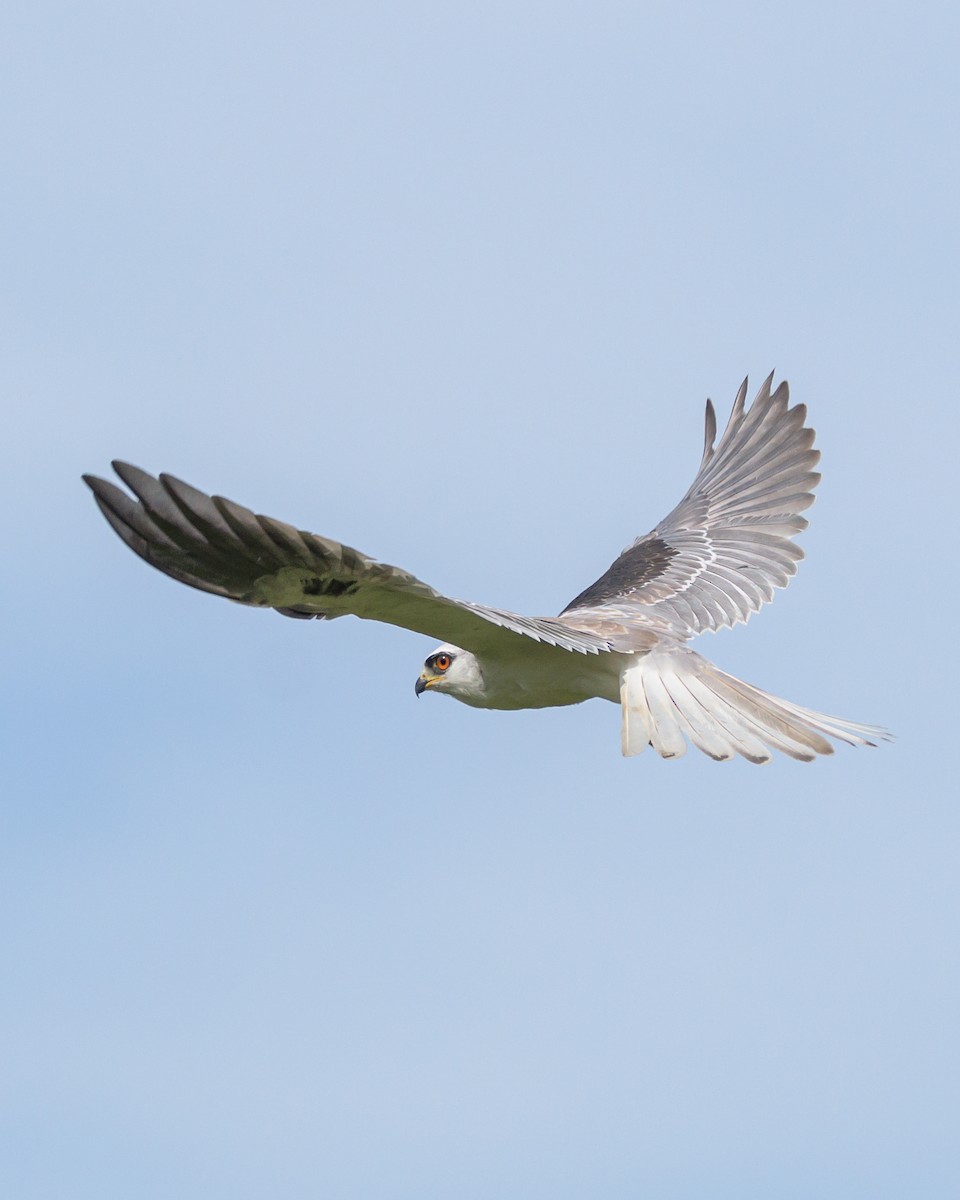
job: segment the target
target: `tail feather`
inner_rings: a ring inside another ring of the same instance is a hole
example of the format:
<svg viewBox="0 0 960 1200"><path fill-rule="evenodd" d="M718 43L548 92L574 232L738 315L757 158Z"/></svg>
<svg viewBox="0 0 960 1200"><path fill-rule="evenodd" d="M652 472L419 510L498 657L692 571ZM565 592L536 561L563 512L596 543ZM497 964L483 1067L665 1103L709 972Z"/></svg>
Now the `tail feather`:
<svg viewBox="0 0 960 1200"><path fill-rule="evenodd" d="M810 760L817 754L828 755L833 753L833 747L815 727L794 717L772 697L732 677L717 671L709 679L708 685L719 701L736 709L743 720L772 748L791 754L796 750Z"/></svg>
<svg viewBox="0 0 960 1200"><path fill-rule="evenodd" d="M634 661L621 675L622 747L624 755L637 755L650 743L661 757L672 758L685 754L687 740L710 757L722 762L738 755L754 763L767 763L775 750L801 761L812 761L816 756L834 753L829 737L853 745L875 745L880 740L891 740L887 730L822 714L771 695L724 672L694 651L677 646L660 648Z"/></svg>
<svg viewBox="0 0 960 1200"><path fill-rule="evenodd" d="M713 721L729 749L728 758L735 753L753 763L760 764L768 762L771 756L767 741L758 730L756 724L750 721L742 711L726 702L697 675L691 673L682 677L683 683Z"/></svg>
<svg viewBox="0 0 960 1200"><path fill-rule="evenodd" d="M657 753L666 758L682 756L686 751L686 743L680 723L679 712L660 675L648 671L640 680L647 707L651 717L650 728L651 734L650 741Z"/></svg>
<svg viewBox="0 0 960 1200"><path fill-rule="evenodd" d="M690 741L704 753L718 761L725 761L733 756L729 731L718 725L717 719L697 697L686 680L667 666L663 672L664 684L678 710Z"/></svg>

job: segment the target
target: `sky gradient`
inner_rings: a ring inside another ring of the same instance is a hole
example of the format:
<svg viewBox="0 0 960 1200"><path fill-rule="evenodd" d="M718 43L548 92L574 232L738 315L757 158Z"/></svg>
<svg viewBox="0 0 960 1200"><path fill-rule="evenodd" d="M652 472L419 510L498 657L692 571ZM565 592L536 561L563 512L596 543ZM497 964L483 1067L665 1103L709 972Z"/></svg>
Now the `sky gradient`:
<svg viewBox="0 0 960 1200"><path fill-rule="evenodd" d="M955 636L941 627L955 592L958 123L955 7L706 5L38 4L0 14L4 176L0 334L5 418L0 450L6 560L0 779L0 1193L18 1200L315 1197L351 1200L884 1198L957 1196L958 1008ZM618 710L608 704L513 714L479 712L412 689L431 640L361 621L299 623L206 597L163 578L123 549L79 479L121 457L400 564L447 593L533 614L555 614L680 499L701 459L703 399L713 397L722 423L745 373L755 389L773 367L811 411L824 471L798 577L749 626L699 639L695 648L750 682L813 708L891 727L898 742L805 765L620 758Z"/></svg>

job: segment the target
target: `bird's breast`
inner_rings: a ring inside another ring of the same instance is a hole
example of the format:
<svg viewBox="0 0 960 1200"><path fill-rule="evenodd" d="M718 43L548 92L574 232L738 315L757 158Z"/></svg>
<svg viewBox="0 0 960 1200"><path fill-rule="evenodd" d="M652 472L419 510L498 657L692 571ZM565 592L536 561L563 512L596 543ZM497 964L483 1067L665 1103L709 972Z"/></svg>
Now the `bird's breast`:
<svg viewBox="0 0 960 1200"><path fill-rule="evenodd" d="M611 655L583 655L558 649L554 654L546 655L539 661L503 662L499 661L481 662L484 684L483 692L467 701L477 707L505 710L569 706L596 697L619 702L619 670Z"/></svg>

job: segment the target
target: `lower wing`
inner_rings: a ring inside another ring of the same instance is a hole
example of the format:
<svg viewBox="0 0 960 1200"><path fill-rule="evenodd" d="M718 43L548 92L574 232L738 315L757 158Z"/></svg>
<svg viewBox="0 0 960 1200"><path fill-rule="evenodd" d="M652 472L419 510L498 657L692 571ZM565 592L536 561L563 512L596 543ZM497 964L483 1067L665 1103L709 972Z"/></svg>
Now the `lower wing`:
<svg viewBox="0 0 960 1200"><path fill-rule="evenodd" d="M218 496L212 497L164 473L156 478L129 464L114 462L113 467L134 496L101 477L84 475L106 520L129 547L152 566L185 585L247 605L270 607L290 617L331 619L345 614L393 624L481 654L492 647L502 652L504 640L519 637L573 652L596 654L612 649L608 639L559 619L533 618L446 597L404 570L377 561L352 548L259 514Z"/></svg>

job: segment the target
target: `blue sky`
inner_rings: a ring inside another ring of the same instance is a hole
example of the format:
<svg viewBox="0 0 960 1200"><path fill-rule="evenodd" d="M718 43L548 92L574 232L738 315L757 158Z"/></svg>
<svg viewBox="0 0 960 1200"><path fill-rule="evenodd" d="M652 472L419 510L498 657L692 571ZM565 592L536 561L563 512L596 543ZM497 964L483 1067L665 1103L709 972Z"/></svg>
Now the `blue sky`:
<svg viewBox="0 0 960 1200"><path fill-rule="evenodd" d="M0 278L5 553L0 860L0 1183L5 1196L39 1197L637 1198L956 1196L958 949L955 639L943 626L957 588L952 525L957 434L956 18L953 6L585 5L39 4L6 6L0 20L4 216ZM448 592L529 613L555 613L678 500L699 462L705 396L725 415L744 373L756 384L774 366L811 410L824 471L798 578L749 627L701 639L697 648L742 677L805 705L894 728L897 744L811 764L622 760L613 705L500 715L412 693L429 640L381 625L289 622L191 592L146 569L109 533L78 477L121 456L403 565Z"/></svg>

